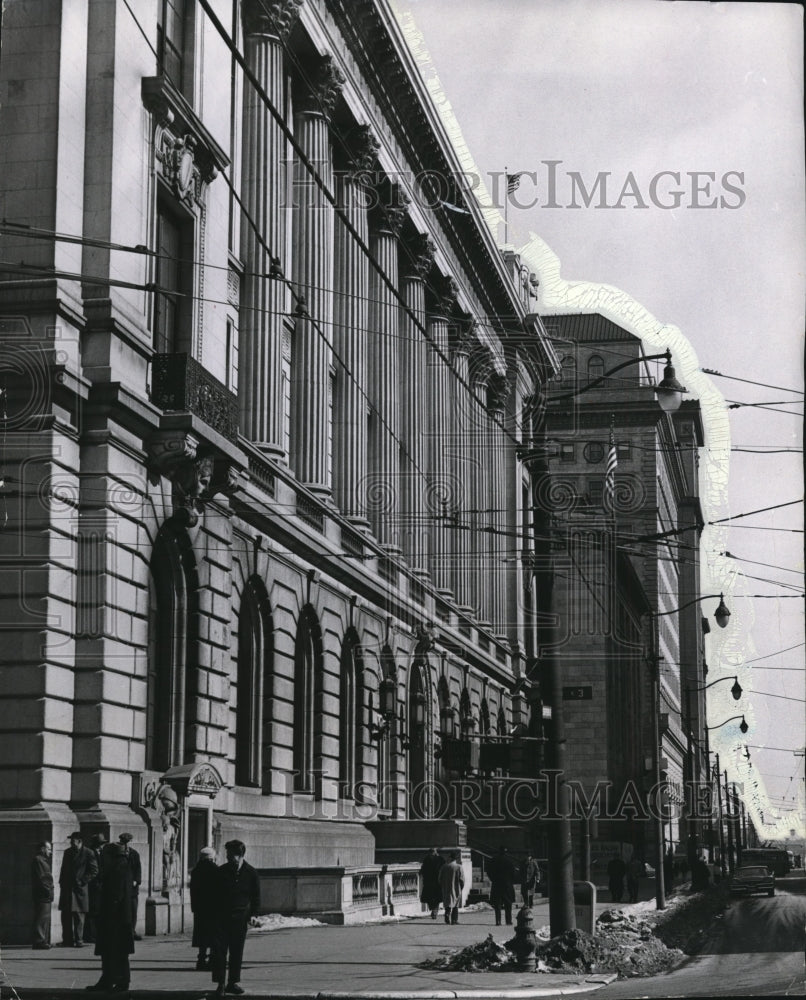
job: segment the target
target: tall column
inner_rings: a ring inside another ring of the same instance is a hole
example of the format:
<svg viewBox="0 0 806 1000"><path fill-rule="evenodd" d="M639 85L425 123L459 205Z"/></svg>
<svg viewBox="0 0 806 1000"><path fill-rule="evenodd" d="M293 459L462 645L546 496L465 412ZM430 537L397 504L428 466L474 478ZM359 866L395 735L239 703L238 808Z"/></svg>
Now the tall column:
<svg viewBox="0 0 806 1000"><path fill-rule="evenodd" d="M284 455L284 414L282 380L283 314L288 312L289 293L283 282L268 278L272 263L251 225L245 221L241 228L241 253L245 269L240 298L239 330L241 426L246 437L270 453ZM283 210L285 175L283 163L286 151L285 137L253 85L245 80L243 103L243 141L241 191L244 206L269 248L287 274L290 263L282 259L286 243L287 213ZM243 0L244 46L247 64L275 106L282 108L284 89L283 43L298 17L301 0L262 4L255 0Z"/></svg>
<svg viewBox="0 0 806 1000"><path fill-rule="evenodd" d="M469 437L473 402L469 394L469 355L476 336L475 321L454 327L453 356L453 366L455 375L452 379L452 411L450 421L450 452L453 481L456 488L454 511L458 523L453 531L452 547L454 560L453 571L453 587L457 602L469 611L472 605L471 584L471 534L470 530L471 486L474 474Z"/></svg>
<svg viewBox="0 0 806 1000"><path fill-rule="evenodd" d="M299 294L304 297L296 323L292 347L291 407L292 413L291 464L299 481L315 492L327 496L331 490L329 458L330 408L330 376L333 310L333 209L304 165L297 159L294 170L294 206L293 275ZM323 57L311 74L311 86L300 94L295 111L295 137L302 151L318 173L325 187L330 190L333 185L329 122L344 79L330 57Z"/></svg>
<svg viewBox="0 0 806 1000"><path fill-rule="evenodd" d="M334 342L336 351L343 364L337 366L333 407L333 484L336 503L346 516L361 523L366 523L367 435L367 394L368 288L369 265L367 258L346 226L337 218L335 238L335 263ZM374 163L379 144L366 125L356 129L352 155L346 169L338 176L338 194L340 203L351 224L364 242L368 242L367 193L366 183L369 171Z"/></svg>
<svg viewBox="0 0 806 1000"><path fill-rule="evenodd" d="M435 247L426 234L420 234L410 247L401 281L401 290L404 301L414 319L403 309L400 313L401 402L401 437L408 456L402 469L402 497L401 522L402 548L409 563L413 568L426 571L427 558L426 535L428 531L425 507L427 483L425 476L428 460L426 429L426 403L427 363L426 342L422 329L426 328L425 280L433 264Z"/></svg>
<svg viewBox="0 0 806 1000"><path fill-rule="evenodd" d="M439 282L428 319L429 346L428 353L427 406L429 426L429 451L426 517L430 529L429 566L433 584L447 596L452 594L451 549L451 534L448 518L454 506L454 493L448 451L448 439L450 431L450 408L451 374L447 358L449 350L449 318L456 301L456 284L449 276Z"/></svg>
<svg viewBox="0 0 806 1000"><path fill-rule="evenodd" d="M492 360L488 350L480 347L471 354L469 369L471 391L475 399L471 399L468 436L470 459L472 465L471 482L466 484L468 505L472 512L468 519L472 527L470 534L470 549L472 560L472 569L469 575L470 593L468 600L480 620L490 620L490 577L489 535L485 530L491 523L488 511L491 453L487 447L488 433L488 417L486 408L487 384L492 368Z"/></svg>
<svg viewBox="0 0 806 1000"><path fill-rule="evenodd" d="M369 284L370 378L373 413L370 425L370 452L371 472L369 482L368 508L373 529L378 540L385 545L399 549L400 529L400 432L399 310L395 292L398 284L398 238L405 216L405 200L397 185L388 184L379 185L377 203L370 212L370 252L391 284L387 283L374 267L370 271Z"/></svg>
<svg viewBox="0 0 806 1000"><path fill-rule="evenodd" d="M490 477L489 505L491 510L489 523L492 529L490 536L490 570L489 583L491 595L491 616L494 634L506 639L506 578L505 547L506 539L503 534L505 529L506 477L506 458L504 437L500 426L504 418L505 404L509 388L506 375L495 372L490 377L488 385Z"/></svg>

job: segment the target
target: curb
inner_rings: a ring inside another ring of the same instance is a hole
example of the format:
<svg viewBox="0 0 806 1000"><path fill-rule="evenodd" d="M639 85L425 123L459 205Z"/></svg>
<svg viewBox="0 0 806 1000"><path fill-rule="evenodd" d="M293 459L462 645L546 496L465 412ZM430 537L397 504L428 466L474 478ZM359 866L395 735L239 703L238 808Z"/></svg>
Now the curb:
<svg viewBox="0 0 806 1000"><path fill-rule="evenodd" d="M585 978L578 982L531 988L501 989L466 989L446 990L428 989L404 991L361 991L273 993L247 990L245 996L246 1000L341 1000L528 1000L532 998L570 995L591 992L611 983L617 978L615 974L604 974ZM212 990L132 990L128 991L91 993L95 998L126 997L130 1000L170 1000L207 1000L214 995ZM24 992L26 1000L62 1000L88 996L87 990L74 988L56 989L40 988L26 988ZM7 995L14 997L16 992L10 983L0 983L0 996Z"/></svg>

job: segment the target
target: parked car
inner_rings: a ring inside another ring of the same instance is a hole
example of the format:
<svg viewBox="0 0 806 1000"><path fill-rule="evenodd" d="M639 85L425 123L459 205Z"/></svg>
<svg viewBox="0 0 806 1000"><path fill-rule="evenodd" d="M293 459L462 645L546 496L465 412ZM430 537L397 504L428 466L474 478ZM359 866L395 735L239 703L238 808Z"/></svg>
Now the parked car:
<svg viewBox="0 0 806 1000"><path fill-rule="evenodd" d="M775 876L764 866L740 867L732 877L729 888L732 895L749 895L753 893L765 893L769 896L775 896Z"/></svg>

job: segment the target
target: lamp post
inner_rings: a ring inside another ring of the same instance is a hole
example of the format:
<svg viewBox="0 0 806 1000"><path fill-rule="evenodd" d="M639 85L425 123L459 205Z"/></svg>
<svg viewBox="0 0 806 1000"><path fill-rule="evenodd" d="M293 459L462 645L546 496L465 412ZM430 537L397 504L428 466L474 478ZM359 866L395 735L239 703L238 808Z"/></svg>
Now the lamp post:
<svg viewBox="0 0 806 1000"><path fill-rule="evenodd" d="M719 678L707 684L697 687L683 685L685 708L688 768L689 774L689 793L693 795L694 778L693 753L692 743L694 739L692 735L690 699L690 694L702 692L724 681L733 679L734 683L731 689L731 693L734 700L739 700L743 692L737 676L733 675ZM697 856L698 848L698 820L694 817L689 817L691 825L687 842L689 867L692 869ZM710 766L709 760L706 767ZM708 776L710 785L710 773Z"/></svg>
<svg viewBox="0 0 806 1000"><path fill-rule="evenodd" d="M660 655L658 654L657 619L664 616L681 612L692 606L700 601L714 599L717 595L712 594L695 597L677 608L661 612L648 611L650 621L649 654L648 658L652 683L652 719L654 780L656 792L661 786L661 742L659 728L660 696ZM656 856L656 909L663 910L666 905L663 867L664 855L664 840L663 819L660 809L656 809L655 822ZM724 595L720 592L718 606L713 614L719 628L726 628L730 617L730 612L724 602Z"/></svg>

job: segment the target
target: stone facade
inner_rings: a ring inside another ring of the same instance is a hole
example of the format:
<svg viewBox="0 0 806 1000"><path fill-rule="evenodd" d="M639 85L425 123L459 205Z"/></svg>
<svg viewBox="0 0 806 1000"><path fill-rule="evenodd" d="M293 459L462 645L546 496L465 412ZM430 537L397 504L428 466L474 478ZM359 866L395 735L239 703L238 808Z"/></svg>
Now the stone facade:
<svg viewBox="0 0 806 1000"><path fill-rule="evenodd" d="M508 555L532 487L518 451L523 406L554 372L556 356L471 199L463 216L444 211L419 176L430 170L448 179L461 168L385 6L359 0L173 3L182 16L165 20L166 4L36 0L4 6L0 98L0 169L6 264L0 277L0 346L6 378L2 554L4 639L0 662L0 940L26 941L29 919L28 861L37 840L52 839L56 873L70 830L132 835L145 864L139 929L153 934L186 927L188 874L202 846L239 836L259 869L349 869L352 877L376 860L368 821L428 817L429 797L414 808L410 784L447 776L436 755L440 732L454 713L504 736L522 719L526 705L512 689L526 662L519 564ZM381 715L389 684L395 697L387 717Z"/></svg>

